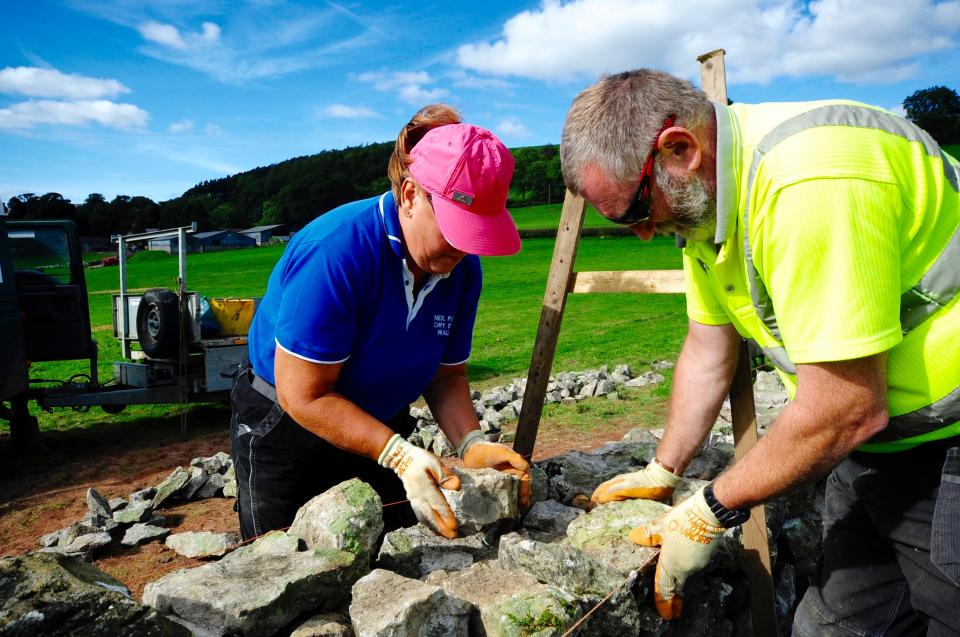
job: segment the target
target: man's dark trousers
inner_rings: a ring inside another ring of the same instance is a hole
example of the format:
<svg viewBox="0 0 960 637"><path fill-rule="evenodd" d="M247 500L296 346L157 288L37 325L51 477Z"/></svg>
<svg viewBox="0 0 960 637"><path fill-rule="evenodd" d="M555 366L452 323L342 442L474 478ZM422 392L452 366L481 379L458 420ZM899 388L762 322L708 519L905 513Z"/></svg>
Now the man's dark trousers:
<svg viewBox="0 0 960 637"><path fill-rule="evenodd" d="M957 438L928 444L906 452L883 454L854 453L829 475L825 495L823 549L817 584L808 589L796 613L792 634L801 637L926 635L932 637L960 635L960 449Z"/></svg>

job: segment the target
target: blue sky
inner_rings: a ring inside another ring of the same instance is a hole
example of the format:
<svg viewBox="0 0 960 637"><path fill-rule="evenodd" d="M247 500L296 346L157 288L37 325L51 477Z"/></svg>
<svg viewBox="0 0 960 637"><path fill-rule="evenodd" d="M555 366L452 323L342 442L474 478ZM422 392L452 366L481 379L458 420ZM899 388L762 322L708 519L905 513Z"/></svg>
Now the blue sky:
<svg viewBox="0 0 960 637"><path fill-rule="evenodd" d="M19 194L57 192L79 204L89 193L145 195L159 201L175 197L196 183L326 149L389 140L421 105L442 100L459 107L468 121L493 129L510 147L558 142L564 114L574 95L601 74L642 66L659 68L698 81L697 55L722 46L727 52L728 92L735 101L750 102L848 97L895 110L915 90L942 83L960 91L960 0L584 0L529 2L298 2L291 0L163 0L3 0L0 13L0 199Z"/></svg>

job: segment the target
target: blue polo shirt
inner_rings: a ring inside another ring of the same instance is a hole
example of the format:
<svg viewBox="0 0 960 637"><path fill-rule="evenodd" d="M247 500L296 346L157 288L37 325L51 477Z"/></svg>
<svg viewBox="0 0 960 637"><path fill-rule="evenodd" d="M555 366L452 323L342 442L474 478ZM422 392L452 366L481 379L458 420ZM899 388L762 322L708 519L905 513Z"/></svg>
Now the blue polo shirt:
<svg viewBox="0 0 960 637"><path fill-rule="evenodd" d="M414 280L405 260L397 209L391 192L381 196L347 204L318 217L292 238L279 262L275 266L249 332L249 354L255 374L275 385L274 362L276 346L303 360L325 364L344 363L335 389L377 419L387 420L422 394L440 366L464 363L469 357L477 306L483 282L479 258L468 254L450 274L432 275L414 299Z"/></svg>

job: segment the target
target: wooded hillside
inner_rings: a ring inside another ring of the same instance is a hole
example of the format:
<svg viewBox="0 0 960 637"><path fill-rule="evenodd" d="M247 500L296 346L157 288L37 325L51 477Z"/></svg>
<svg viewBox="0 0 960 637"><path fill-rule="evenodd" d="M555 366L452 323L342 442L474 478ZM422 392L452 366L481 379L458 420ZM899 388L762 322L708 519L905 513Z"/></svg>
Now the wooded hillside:
<svg viewBox="0 0 960 637"><path fill-rule="evenodd" d="M78 205L53 192L42 195L28 193L12 197L7 203L10 217L40 219L67 218L77 221L82 235L100 236L187 225L196 220L200 230L247 227L279 223L296 230L317 216L344 203L382 193L390 187L385 170L394 143L377 143L299 157L216 180L201 182L177 198L158 203L142 196L118 196L108 202L101 194L93 193ZM509 203L513 206L562 201L564 189L560 168L558 145L512 148L516 164Z"/></svg>

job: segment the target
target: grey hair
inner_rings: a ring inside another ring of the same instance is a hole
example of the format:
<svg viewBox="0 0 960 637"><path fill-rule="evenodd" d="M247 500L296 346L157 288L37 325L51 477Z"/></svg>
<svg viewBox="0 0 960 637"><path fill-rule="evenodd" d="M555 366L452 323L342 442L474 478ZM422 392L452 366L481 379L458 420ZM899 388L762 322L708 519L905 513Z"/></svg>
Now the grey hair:
<svg viewBox="0 0 960 637"><path fill-rule="evenodd" d="M648 156L654 139L666 119L672 116L675 124L691 129L706 124L712 116L712 105L704 93L685 80L651 69L637 69L603 77L577 95L565 119L560 150L562 169L566 186L577 195L583 191L582 174L587 166L594 165L606 175L623 183L636 181Z"/></svg>

